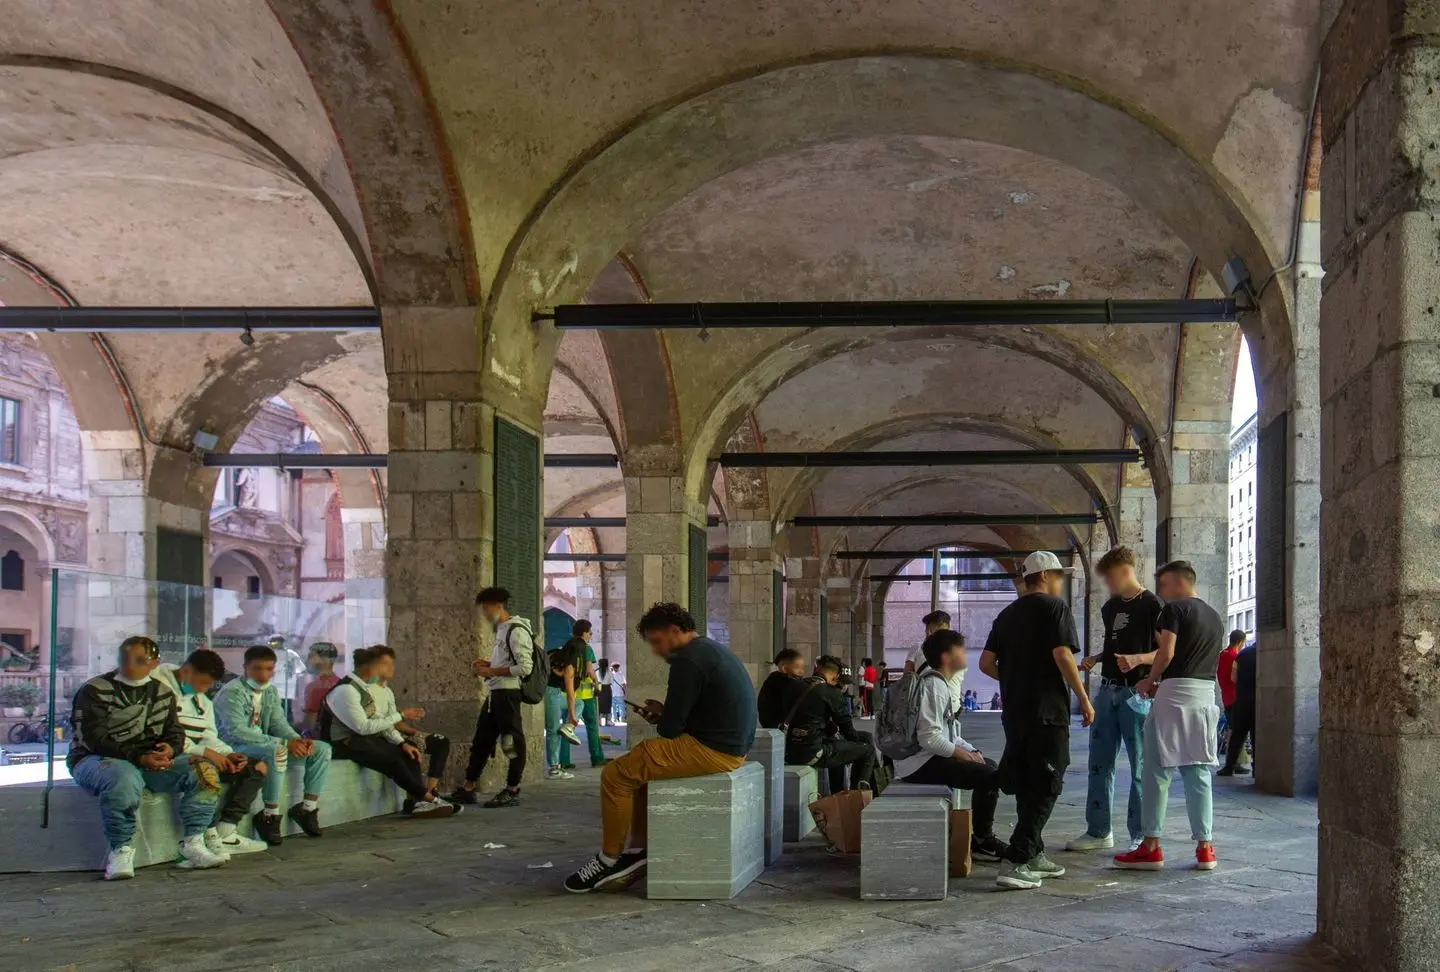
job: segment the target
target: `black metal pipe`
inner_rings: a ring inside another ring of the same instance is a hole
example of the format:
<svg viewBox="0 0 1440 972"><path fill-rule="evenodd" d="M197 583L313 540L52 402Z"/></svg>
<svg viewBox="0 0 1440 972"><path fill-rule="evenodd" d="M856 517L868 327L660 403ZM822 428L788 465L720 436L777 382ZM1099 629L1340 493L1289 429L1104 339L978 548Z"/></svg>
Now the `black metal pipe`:
<svg viewBox="0 0 1440 972"><path fill-rule="evenodd" d="M625 517L557 517L545 517L544 524L546 528L624 528L626 521ZM711 515L707 521L709 526L717 526L722 522L719 516Z"/></svg>
<svg viewBox="0 0 1440 972"><path fill-rule="evenodd" d="M790 521L794 526L805 527L928 526L997 525L1031 525L1038 526L1092 524L1100 519L1097 513L1078 514L955 514L796 516Z"/></svg>
<svg viewBox="0 0 1440 972"><path fill-rule="evenodd" d="M592 453L582 453L554 454L548 453L544 456L543 465L548 468L613 468L619 466L619 457L614 454Z"/></svg>
<svg viewBox="0 0 1440 972"><path fill-rule="evenodd" d="M941 574L940 581L1012 580L1019 575L1002 572L973 572L969 573ZM921 575L897 574L873 574L868 576L869 580L911 581L931 581L933 574L928 573Z"/></svg>
<svg viewBox="0 0 1440 972"><path fill-rule="evenodd" d="M567 563L585 563L589 562L612 563L625 563L627 555L623 553L547 553L543 558L546 562ZM707 554L707 560L722 562L730 560L728 553L723 551L712 551Z"/></svg>
<svg viewBox="0 0 1440 972"><path fill-rule="evenodd" d="M294 469L334 469L345 468L368 469L382 469L387 467L387 456L382 454L254 453L221 453L207 452L202 455L202 466L214 468L271 468Z"/></svg>
<svg viewBox="0 0 1440 972"><path fill-rule="evenodd" d="M49 307L0 306L0 331L114 332L195 331L348 331L377 329L380 325L380 312L374 307L96 307L79 306Z"/></svg>
<svg viewBox="0 0 1440 972"><path fill-rule="evenodd" d="M721 465L730 468L952 466L1034 465L1074 465L1092 463L1137 463L1142 460L1138 449L1063 449L1058 450L913 451L765 452L722 453L719 460Z"/></svg>
<svg viewBox="0 0 1440 972"><path fill-rule="evenodd" d="M992 325L1070 325L1220 323L1236 321L1237 304L1234 299L1179 299L1175 300L1091 300L783 302L660 304L589 304L556 306L553 315L537 314L535 318L553 320L557 328L596 329L671 329L714 330L743 328L938 325L965 326Z"/></svg>
<svg viewBox="0 0 1440 972"><path fill-rule="evenodd" d="M931 558L934 548L929 550L903 551L877 550L873 551L841 551L833 555L836 559L847 560L904 559ZM1024 557L1035 551L1010 549L989 551L979 550L956 550L942 547L942 559L977 559L1007 557ZM1054 549L1050 551L1058 557L1073 555L1073 549Z"/></svg>

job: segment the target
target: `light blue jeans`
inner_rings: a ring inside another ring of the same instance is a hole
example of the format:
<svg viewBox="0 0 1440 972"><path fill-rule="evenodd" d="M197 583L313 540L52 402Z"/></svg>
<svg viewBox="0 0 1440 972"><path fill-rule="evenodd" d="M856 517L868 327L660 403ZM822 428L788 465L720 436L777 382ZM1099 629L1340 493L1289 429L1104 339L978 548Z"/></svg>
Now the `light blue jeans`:
<svg viewBox="0 0 1440 972"><path fill-rule="evenodd" d="M188 837L203 833L214 816L218 791L200 788L196 776L187 759L181 758L172 763L170 769L162 771L145 770L128 761L91 755L84 758L72 768L71 775L78 786L99 799L103 829L110 848L114 849L133 844L136 827L136 816L144 788L159 793L172 793L178 796L178 811L184 835Z"/></svg>
<svg viewBox="0 0 1440 972"><path fill-rule="evenodd" d="M1092 699L1096 717L1090 731L1089 752L1089 779L1086 812L1087 835L1102 838L1112 833L1112 824L1116 762L1122 743L1126 751L1131 773L1127 811L1127 828L1132 843L1141 839L1142 819L1142 803L1141 790L1145 716L1131 707L1129 700L1135 696L1134 690L1124 686L1102 684Z"/></svg>
<svg viewBox="0 0 1440 972"><path fill-rule="evenodd" d="M304 763L303 793L321 794L332 758L332 751L329 743L317 740L313 742L314 750L310 757L294 757L287 754L284 761L277 766L277 758L274 747L267 744L241 744L233 747L237 752L241 752L255 762L263 762L268 766L262 791L263 802L268 806L282 807L285 788L287 767L289 763L298 760Z"/></svg>
<svg viewBox="0 0 1440 972"><path fill-rule="evenodd" d="M1165 820L1171 783L1176 769L1161 767L1155 751L1155 733L1145 733L1143 796L1143 825L1145 837L1161 838ZM1186 805L1193 839L1198 842L1209 842L1212 838L1212 766L1204 764L1191 764L1178 767L1183 783Z"/></svg>
<svg viewBox="0 0 1440 972"><path fill-rule="evenodd" d="M545 764L547 768L561 765L560 750L562 739L558 731L562 723L568 716L568 706L565 691L548 685L546 689L544 710L545 722Z"/></svg>

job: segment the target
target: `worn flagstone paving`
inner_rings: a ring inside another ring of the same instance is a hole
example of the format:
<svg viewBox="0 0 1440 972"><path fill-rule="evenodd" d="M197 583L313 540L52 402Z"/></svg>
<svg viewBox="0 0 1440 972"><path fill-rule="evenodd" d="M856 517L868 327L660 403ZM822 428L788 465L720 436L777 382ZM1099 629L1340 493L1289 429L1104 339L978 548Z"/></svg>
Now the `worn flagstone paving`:
<svg viewBox="0 0 1440 972"><path fill-rule="evenodd" d="M1166 847L1177 867L1155 875L1110 869L1110 854L1076 855L1058 849L1083 827L1086 737L1077 730L1066 792L1047 832L1051 855L1070 870L1035 892L997 892L993 865L980 865L968 879L954 880L946 902L865 902L858 899L858 858L830 856L816 838L787 848L786 857L732 902L648 902L639 886L625 892L572 896L559 887L564 876L594 851L598 837L597 771L581 770L576 780L529 787L523 808L495 811L473 808L451 821L420 822L396 817L334 828L321 840L293 839L270 853L241 858L216 871L193 873L162 867L144 869L131 882L103 883L94 874L0 875L0 969L154 970L295 969L309 972L433 968L501 970L568 969L805 972L1132 970L1338 972L1343 966L1314 942L1316 827L1314 802L1260 796L1247 779L1216 781L1216 833L1220 870L1194 872L1179 783L1174 790ZM997 720L972 716L966 734L986 751L1000 751ZM1001 803L1001 825L1013 824L1013 802Z"/></svg>

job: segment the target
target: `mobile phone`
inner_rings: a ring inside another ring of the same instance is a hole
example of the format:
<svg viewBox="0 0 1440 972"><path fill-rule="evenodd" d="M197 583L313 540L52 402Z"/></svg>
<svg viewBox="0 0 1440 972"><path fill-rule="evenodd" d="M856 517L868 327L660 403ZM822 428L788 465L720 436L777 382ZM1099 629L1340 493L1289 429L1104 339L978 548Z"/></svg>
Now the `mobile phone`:
<svg viewBox="0 0 1440 972"><path fill-rule="evenodd" d="M622 700L626 705L638 712L644 712L644 706L638 704L627 698Z"/></svg>

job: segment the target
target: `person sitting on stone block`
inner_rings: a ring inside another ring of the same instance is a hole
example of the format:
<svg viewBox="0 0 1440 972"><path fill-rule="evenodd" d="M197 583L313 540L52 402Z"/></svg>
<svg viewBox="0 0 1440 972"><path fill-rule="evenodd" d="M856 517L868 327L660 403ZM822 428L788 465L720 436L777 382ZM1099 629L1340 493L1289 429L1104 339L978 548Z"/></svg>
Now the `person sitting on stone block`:
<svg viewBox="0 0 1440 972"><path fill-rule="evenodd" d="M396 656L394 649L384 645L375 645L370 649L376 657L372 673L380 678L372 692L377 694L379 713L383 715L393 712L399 712L401 721L395 723L395 728L429 760L426 769L426 784L429 791L438 795L438 786L444 777L449 758L450 741L446 735L421 729L411 724L425 719L426 709L417 706L399 709L390 683L394 677ZM457 805L456 814L462 811Z"/></svg>
<svg viewBox="0 0 1440 972"><path fill-rule="evenodd" d="M285 787L285 772L290 759L304 763L303 799L289 808L289 816L308 836L319 837L322 833L318 820L319 801L332 756L329 743L304 739L287 721L280 697L273 682L277 658L275 650L265 645L255 645L245 651L243 676L226 684L216 696L216 714L222 740L253 761L265 763L267 768L262 792L264 807L252 822L257 836L273 847L283 842L281 804Z"/></svg>
<svg viewBox="0 0 1440 972"><path fill-rule="evenodd" d="M230 787L214 819L205 832L205 845L212 853L228 861L230 855L260 852L269 849L265 842L249 838L237 832L237 825L250 810L260 792L268 771L264 762L253 762L220 739L214 716L214 703L205 693L225 672L223 660L215 651L202 648L194 651L181 665L161 664L155 671L155 678L175 694L179 720L185 734L183 753L205 781L213 776L214 785Z"/></svg>
<svg viewBox="0 0 1440 972"><path fill-rule="evenodd" d="M336 685L326 697L321 719L322 737L331 744L335 758L347 759L380 773L390 779L406 793L405 812L417 818L450 817L461 809L439 798L421 770L421 751L399 731L402 715L396 708L393 694L382 682L387 677L394 677L394 651L382 645L367 649L358 649L353 654L351 674Z"/></svg>
<svg viewBox="0 0 1440 972"><path fill-rule="evenodd" d="M941 627L928 636L922 644L923 660L917 704L916 741L920 746L919 753L896 762L895 775L908 783L940 785L972 791L972 858L984 861L1001 861L1008 846L995 835L993 828L999 794L997 764L965 740L961 733L962 698L955 694L954 672L965 662L965 645L962 633Z"/></svg>
<svg viewBox="0 0 1440 972"><path fill-rule="evenodd" d="M188 760L176 757L185 747L186 735L179 720L175 695L151 675L159 661L159 646L148 637L129 637L120 645L117 669L86 681L74 698L72 712L73 735L66 763L73 779L83 790L99 798L102 823L109 848L104 870L105 881L134 877L136 819L143 790L177 795L182 834L179 866L193 869L212 868L225 862L207 849L203 835L214 814L217 790L203 788Z"/></svg>
<svg viewBox="0 0 1440 972"><path fill-rule="evenodd" d="M844 662L832 655L823 655L817 660L813 676L789 682L783 698L781 720L785 733L785 764L808 766L829 771L831 793L838 793L845 788L845 768L849 766L851 789L871 789L877 754L871 734L855 729L846 701L836 686Z"/></svg>
<svg viewBox="0 0 1440 972"><path fill-rule="evenodd" d="M756 729L755 687L743 665L728 649L696 632L696 624L689 612L676 603L655 603L635 626L655 654L669 665L668 684L664 703L647 698L640 715L657 728L658 738L645 739L605 766L601 775L602 846L598 854L564 881L567 890L579 894L632 879L645 867L646 810L645 791L648 782L732 772L744 763L753 743Z"/></svg>
<svg viewBox="0 0 1440 972"><path fill-rule="evenodd" d="M333 643L320 641L312 643L307 654L306 665L308 676L304 690L300 729L307 738L319 738L319 724L325 696L341 680L334 672L334 667L339 656L339 650Z"/></svg>
<svg viewBox="0 0 1440 972"><path fill-rule="evenodd" d="M787 711L784 704L787 687L804 677L804 655L792 648L784 648L776 655L774 661L775 670L763 682L757 697L757 709L758 721L761 728L774 729L779 727Z"/></svg>

